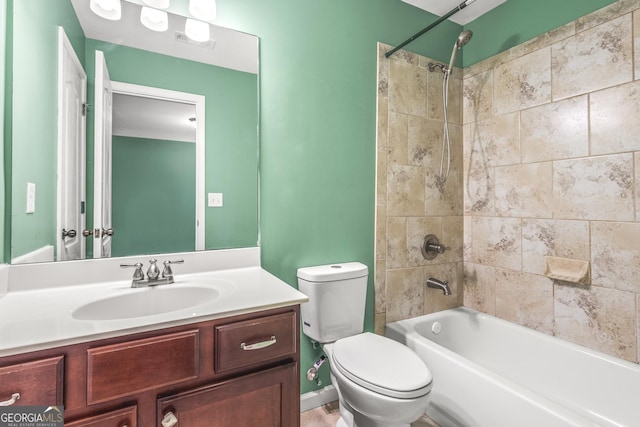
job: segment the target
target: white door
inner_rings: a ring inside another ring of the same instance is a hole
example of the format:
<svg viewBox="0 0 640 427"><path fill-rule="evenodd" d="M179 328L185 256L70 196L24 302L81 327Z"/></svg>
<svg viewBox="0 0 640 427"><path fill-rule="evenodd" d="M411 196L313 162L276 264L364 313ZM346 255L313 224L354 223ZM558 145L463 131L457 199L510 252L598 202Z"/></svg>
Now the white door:
<svg viewBox="0 0 640 427"><path fill-rule="evenodd" d="M57 194L57 260L70 260L81 259L85 257L85 241L82 233L85 227L85 215L84 211L85 195L85 170L86 80L86 75L63 29L59 26L58 55L58 175Z"/></svg>
<svg viewBox="0 0 640 427"><path fill-rule="evenodd" d="M112 110L113 96L110 78L103 52L96 50L95 65L95 122L94 147L94 258L111 257L112 234L111 197L112 181L111 177L112 169Z"/></svg>

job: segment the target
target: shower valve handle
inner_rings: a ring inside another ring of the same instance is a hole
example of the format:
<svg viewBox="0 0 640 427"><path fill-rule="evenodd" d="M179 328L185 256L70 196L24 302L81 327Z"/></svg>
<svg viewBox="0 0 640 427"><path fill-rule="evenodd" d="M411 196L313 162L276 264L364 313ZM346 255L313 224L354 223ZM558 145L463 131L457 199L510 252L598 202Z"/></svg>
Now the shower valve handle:
<svg viewBox="0 0 640 427"><path fill-rule="evenodd" d="M440 254L444 254L445 250L449 250L452 248L441 244L436 236L432 234L425 235L422 245L421 250L424 258L428 260L432 260Z"/></svg>
<svg viewBox="0 0 640 427"><path fill-rule="evenodd" d="M450 250L452 248L448 247L443 246L445 245L439 244L428 244L428 250L437 251L439 255L440 254L443 254L446 250Z"/></svg>

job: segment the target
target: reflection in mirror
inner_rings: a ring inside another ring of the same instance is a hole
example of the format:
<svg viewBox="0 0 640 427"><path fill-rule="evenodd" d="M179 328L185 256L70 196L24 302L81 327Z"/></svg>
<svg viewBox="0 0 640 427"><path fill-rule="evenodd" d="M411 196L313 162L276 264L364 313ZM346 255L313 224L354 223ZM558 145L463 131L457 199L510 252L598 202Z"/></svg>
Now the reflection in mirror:
<svg viewBox="0 0 640 427"><path fill-rule="evenodd" d="M85 226L85 219L83 202L85 198L85 174L86 114L81 114L86 103L86 87L87 77L79 60L64 30L59 26L58 33L58 68L57 93L58 97L57 136L58 155L57 208L56 234L61 237L57 240L58 259L63 260L81 259L85 257L85 241L81 233ZM29 183L28 188L26 214L35 214L35 183ZM53 245L38 251L39 256L52 257Z"/></svg>
<svg viewBox="0 0 640 427"><path fill-rule="evenodd" d="M195 198L204 181L204 164L196 160L204 158L204 138L205 132L204 115L205 101L203 96L149 87L112 82L113 92L113 111L112 164L112 188L110 200L113 212L112 226L103 224L103 228L113 228L114 234L108 238L112 242L111 255L120 256L165 252L181 252L204 248L204 230L205 226L203 198ZM104 187L104 183L99 183L96 178L95 187ZM100 154L96 151L96 164ZM149 234L148 230L160 230ZM101 246L104 255L104 242Z"/></svg>
<svg viewBox="0 0 640 427"><path fill-rule="evenodd" d="M113 31L114 23L88 13L88 21L83 21L81 7L88 9L87 0L14 0L8 40L13 43L6 77L12 82L8 114L11 118L11 262L32 262L66 259L59 243L76 242L78 247L85 247L84 254L67 254L67 259L93 257L96 229L101 236L103 226L94 222L94 142L96 103L94 97L95 51L103 51L113 81L152 87L202 96L207 107L202 123L206 125L205 152L201 159L204 171L202 187L192 196L204 204L208 193L224 193L224 207L203 208L204 250L256 246L258 239L258 78L257 74L258 42L256 37L211 25L211 39L204 43L184 41L183 29L160 33L145 28L139 23L140 5L123 0L122 23ZM58 125L58 35L59 27L63 30L87 77L88 113L79 120L86 120L85 144L86 161L66 162L80 171L85 170L86 178L78 180L86 189L86 197L81 191L59 190ZM154 215L147 214L145 227L137 226L137 241L153 237L159 240L168 229L189 235L193 244L195 226L175 225L160 227L150 222ZM85 225L64 227L58 204L61 194L70 195ZM158 181L141 172L139 182L147 180L147 194L156 193L155 200L167 196L170 203L181 206L196 204L180 200L177 194L165 194ZM147 254L175 251L159 241L149 246L119 250L114 239L113 256L141 251ZM196 163L182 160L173 165L184 172L195 173ZM124 207L113 201L113 220L126 214L130 204ZM138 24L137 30L117 28L126 21ZM127 175L113 168L113 184ZM245 40L241 48L227 42L229 38ZM169 14L169 23L184 21L184 17ZM173 40L157 43L152 40L163 34ZM63 238L62 228L76 231ZM28 214L27 199L34 201Z"/></svg>

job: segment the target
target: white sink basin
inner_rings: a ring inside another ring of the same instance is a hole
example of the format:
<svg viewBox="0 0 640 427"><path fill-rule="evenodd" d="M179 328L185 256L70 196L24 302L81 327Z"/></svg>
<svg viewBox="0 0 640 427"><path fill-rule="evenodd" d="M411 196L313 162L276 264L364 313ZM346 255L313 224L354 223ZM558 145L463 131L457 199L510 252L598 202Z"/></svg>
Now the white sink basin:
<svg viewBox="0 0 640 427"><path fill-rule="evenodd" d="M182 286L162 285L160 286L136 289L132 289L127 293L98 300L81 306L72 312L72 317L79 320L112 320L134 318L149 316L176 311L208 303L220 297L222 292L214 287L180 285Z"/></svg>

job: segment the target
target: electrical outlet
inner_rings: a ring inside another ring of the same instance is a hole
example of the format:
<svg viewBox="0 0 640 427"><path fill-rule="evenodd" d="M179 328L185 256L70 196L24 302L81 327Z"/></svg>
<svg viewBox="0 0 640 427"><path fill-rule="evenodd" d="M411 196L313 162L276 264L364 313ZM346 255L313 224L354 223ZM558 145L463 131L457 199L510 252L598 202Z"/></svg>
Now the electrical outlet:
<svg viewBox="0 0 640 427"><path fill-rule="evenodd" d="M223 205L223 193L208 193L208 206L211 207L222 207Z"/></svg>
<svg viewBox="0 0 640 427"><path fill-rule="evenodd" d="M27 183L26 209L26 213L29 214L33 214L35 211L36 188L36 187L35 183Z"/></svg>

